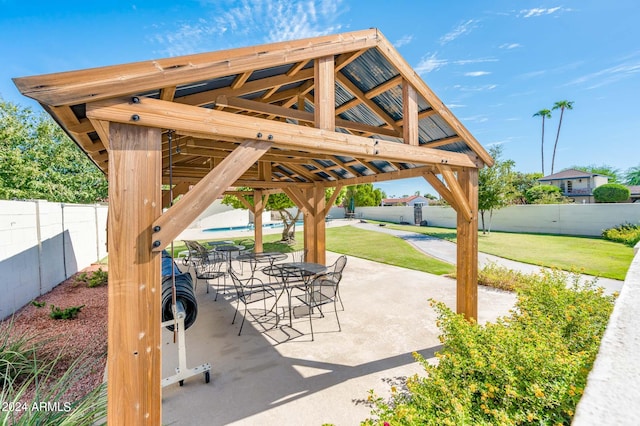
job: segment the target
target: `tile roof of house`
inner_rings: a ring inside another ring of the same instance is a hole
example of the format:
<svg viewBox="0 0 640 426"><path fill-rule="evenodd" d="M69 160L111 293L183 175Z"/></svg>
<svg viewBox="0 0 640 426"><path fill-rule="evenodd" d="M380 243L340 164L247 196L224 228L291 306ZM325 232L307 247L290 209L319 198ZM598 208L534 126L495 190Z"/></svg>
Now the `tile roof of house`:
<svg viewBox="0 0 640 426"><path fill-rule="evenodd" d="M400 198L387 198L382 200L382 202L386 204L389 203L408 203L415 199L420 197L421 196L414 195L412 196Z"/></svg>
<svg viewBox="0 0 640 426"><path fill-rule="evenodd" d="M569 169L554 174L548 175L537 180L542 181L562 179L587 178L597 176L603 176L605 175L594 173L586 172L581 170L573 169Z"/></svg>
<svg viewBox="0 0 640 426"><path fill-rule="evenodd" d="M626 186L629 188L631 196L632 195L640 195L640 185L633 185L631 186Z"/></svg>

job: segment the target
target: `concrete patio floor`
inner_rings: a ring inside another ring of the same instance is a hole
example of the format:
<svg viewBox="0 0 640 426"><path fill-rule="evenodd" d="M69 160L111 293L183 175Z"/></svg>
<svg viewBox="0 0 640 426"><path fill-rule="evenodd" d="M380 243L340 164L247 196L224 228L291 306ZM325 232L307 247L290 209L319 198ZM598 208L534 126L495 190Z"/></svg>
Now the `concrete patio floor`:
<svg viewBox="0 0 640 426"><path fill-rule="evenodd" d="M202 374L185 380L184 386L171 385L163 389L163 424L188 425L318 425L325 423L340 425L355 425L370 416L370 408L364 403L371 388L384 397L389 394L391 380L424 372L411 355L415 351L430 359L440 347L435 311L429 306L429 298L446 303L455 309L455 280L360 259L349 257L340 287L345 309L338 312L342 329L339 333L332 305L325 305L325 318L314 318L315 342L310 340L308 316L294 319L293 329L288 329L288 319L280 321L287 326L265 332L254 322L246 321L241 336L237 336L240 322L230 325L236 305L229 287L227 296L214 301L215 288L207 294L203 280L197 285L198 315L195 324L186 331L187 365L191 368L204 363L211 363L211 382L206 385ZM478 296L479 322L491 321L508 313L516 300L513 294L480 286ZM163 328L163 378L172 375L178 364L177 345L173 343L173 334ZM327 262L333 262L339 255L328 252Z"/></svg>

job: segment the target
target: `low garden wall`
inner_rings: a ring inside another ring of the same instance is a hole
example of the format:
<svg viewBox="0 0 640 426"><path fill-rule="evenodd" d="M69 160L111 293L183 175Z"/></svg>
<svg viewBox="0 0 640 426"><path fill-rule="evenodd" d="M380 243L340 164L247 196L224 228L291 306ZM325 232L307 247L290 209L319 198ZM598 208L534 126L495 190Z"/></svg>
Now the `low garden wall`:
<svg viewBox="0 0 640 426"><path fill-rule="evenodd" d="M107 205L78 205L54 203L43 201L12 201L0 200L0 319L6 318L30 301L47 292L73 274L106 256L106 227Z"/></svg>
<svg viewBox="0 0 640 426"><path fill-rule="evenodd" d="M494 211L491 226L492 230L512 232L561 234L572 235L599 236L603 230L624 223L640 224L640 203L632 204L582 204L528 205L510 206ZM382 207L356 207L356 216L368 219L395 222L405 222L414 223L414 208L410 206L386 206ZM431 226L456 228L456 212L450 207L428 206L422 208L422 218ZM489 216L488 211L485 215L486 226L489 226Z"/></svg>

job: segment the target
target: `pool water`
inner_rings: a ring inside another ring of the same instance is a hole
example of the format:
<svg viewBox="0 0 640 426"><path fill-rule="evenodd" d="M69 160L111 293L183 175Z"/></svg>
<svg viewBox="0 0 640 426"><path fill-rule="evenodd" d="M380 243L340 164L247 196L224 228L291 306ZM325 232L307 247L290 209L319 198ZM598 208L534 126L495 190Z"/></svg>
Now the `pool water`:
<svg viewBox="0 0 640 426"><path fill-rule="evenodd" d="M251 225L246 225L242 226L233 226L229 227L211 228L205 229L204 232L221 232L225 231L248 230L253 230L255 226ZM263 225L263 229L269 229L282 228L283 226L282 221L277 223L271 223ZM296 226L300 225L301 226L303 225L303 221L296 222Z"/></svg>

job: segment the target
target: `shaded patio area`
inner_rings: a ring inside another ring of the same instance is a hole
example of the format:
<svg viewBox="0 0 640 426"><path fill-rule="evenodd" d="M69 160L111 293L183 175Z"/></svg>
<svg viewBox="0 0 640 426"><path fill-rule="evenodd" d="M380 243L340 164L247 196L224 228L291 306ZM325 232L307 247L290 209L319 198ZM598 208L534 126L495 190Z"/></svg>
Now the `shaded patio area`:
<svg viewBox="0 0 640 426"><path fill-rule="evenodd" d="M198 319L186 332L188 367L208 362L212 364L211 383L205 384L201 374L186 380L182 388L176 384L162 389L163 424L241 424L318 425L323 423L356 424L370 415L370 408L364 403L369 389L374 389L378 394L387 395L393 380L423 371L413 359L412 352L418 352L430 359L440 347L435 313L429 305L429 298L444 302L455 309L456 282L452 279L349 257L340 287L345 309L338 312L342 328L340 333L330 305L325 306L325 318L314 320L315 341L311 341L307 317L295 319L292 327L304 334L284 342L286 336L278 329L264 333L254 321L245 323L242 335L238 337L239 321L231 325L235 304L231 294L214 302L215 290L207 294L202 281L197 287ZM514 294L487 288L479 287L479 322L489 321L508 313L515 300ZM162 330L162 377L172 375L177 364L177 345L173 345L173 333ZM333 262L339 255L328 252L326 262Z"/></svg>

